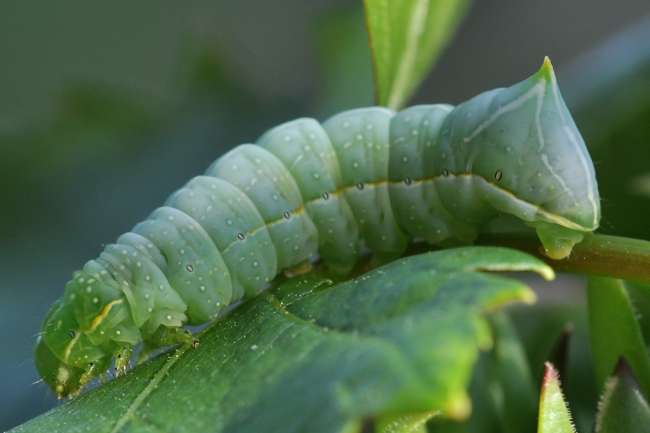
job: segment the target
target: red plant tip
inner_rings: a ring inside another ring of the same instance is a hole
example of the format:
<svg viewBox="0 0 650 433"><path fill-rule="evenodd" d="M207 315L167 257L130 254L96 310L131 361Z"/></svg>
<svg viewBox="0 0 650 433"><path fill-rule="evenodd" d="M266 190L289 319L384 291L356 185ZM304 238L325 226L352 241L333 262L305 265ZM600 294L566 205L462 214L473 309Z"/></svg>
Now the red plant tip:
<svg viewBox="0 0 650 433"><path fill-rule="evenodd" d="M622 355L618 360L613 372L611 375L617 377L627 384L630 388L639 390L641 388L632 368L625 358Z"/></svg>
<svg viewBox="0 0 650 433"><path fill-rule="evenodd" d="M630 365L628 363L626 359L622 356L618 358L618 360L613 372L613 374L619 376L619 377L624 376L633 376Z"/></svg>
<svg viewBox="0 0 650 433"><path fill-rule="evenodd" d="M547 361L544 365L543 385L548 385L550 382L559 380L559 375L553 364Z"/></svg>

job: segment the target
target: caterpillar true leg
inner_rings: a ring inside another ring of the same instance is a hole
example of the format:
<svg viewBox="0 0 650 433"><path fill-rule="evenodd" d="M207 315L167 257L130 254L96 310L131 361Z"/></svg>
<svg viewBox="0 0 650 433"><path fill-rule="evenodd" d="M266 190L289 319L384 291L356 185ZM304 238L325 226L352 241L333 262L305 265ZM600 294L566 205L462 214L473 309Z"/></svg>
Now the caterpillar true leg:
<svg viewBox="0 0 650 433"><path fill-rule="evenodd" d="M115 368L116 376L120 376L126 373L130 364L131 356L133 352L133 346L124 346L118 350L115 356Z"/></svg>
<svg viewBox="0 0 650 433"><path fill-rule="evenodd" d="M90 363L87 368L82 374L79 380L80 388L70 394L70 397L74 397L79 394L82 388L93 380L97 376L95 371L97 367L95 363Z"/></svg>
<svg viewBox="0 0 650 433"><path fill-rule="evenodd" d="M180 345L190 346L196 349L199 345L199 339L192 335L190 331L182 328L160 327L156 332L143 342L143 346L140 351L136 363L139 364L147 360L151 353L161 347Z"/></svg>

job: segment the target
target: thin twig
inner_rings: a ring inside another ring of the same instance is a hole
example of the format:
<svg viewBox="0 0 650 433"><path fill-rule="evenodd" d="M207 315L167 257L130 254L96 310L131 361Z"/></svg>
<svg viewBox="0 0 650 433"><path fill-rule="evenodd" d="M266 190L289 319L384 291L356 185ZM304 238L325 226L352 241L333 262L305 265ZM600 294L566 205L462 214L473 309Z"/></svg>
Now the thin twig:
<svg viewBox="0 0 650 433"><path fill-rule="evenodd" d="M542 259L551 265L555 270L577 273L618 278L633 281L650 283L650 241L615 236L596 234L588 234L582 242L576 245L568 258L560 260L554 260L545 256L540 243L536 238L520 235L484 236L479 239L479 244L505 246L525 251Z"/></svg>

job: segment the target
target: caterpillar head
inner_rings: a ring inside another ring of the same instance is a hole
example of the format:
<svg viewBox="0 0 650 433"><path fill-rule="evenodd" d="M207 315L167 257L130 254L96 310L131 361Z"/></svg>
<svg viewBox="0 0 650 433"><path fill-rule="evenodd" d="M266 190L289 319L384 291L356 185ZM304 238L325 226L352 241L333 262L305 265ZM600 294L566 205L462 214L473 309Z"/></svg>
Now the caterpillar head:
<svg viewBox="0 0 650 433"><path fill-rule="evenodd" d="M44 322L43 331L38 340L35 350L35 363L38 373L46 384L51 388L58 398L77 395L83 387L106 369L110 360L110 356L93 344L85 334L79 331L79 327L71 307L59 300L51 308Z"/></svg>
<svg viewBox="0 0 650 433"><path fill-rule="evenodd" d="M35 351L35 364L38 372L44 383L49 386L59 399L69 396L76 395L82 387L81 380L84 375L84 370L67 364L59 359L46 344L42 337L39 337Z"/></svg>

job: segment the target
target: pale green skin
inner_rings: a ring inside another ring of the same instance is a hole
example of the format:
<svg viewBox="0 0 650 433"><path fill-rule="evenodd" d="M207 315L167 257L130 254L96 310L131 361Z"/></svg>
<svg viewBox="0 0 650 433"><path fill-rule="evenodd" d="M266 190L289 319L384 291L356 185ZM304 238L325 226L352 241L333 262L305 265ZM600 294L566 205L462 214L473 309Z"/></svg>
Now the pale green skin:
<svg viewBox="0 0 650 433"><path fill-rule="evenodd" d="M522 222L536 230L550 258L564 258L584 233L596 230L600 217L599 197L592 163L582 139L560 95L549 60L530 78L509 88L488 91L460 105L420 105L396 113L378 106L342 112L323 123L303 118L278 126L265 133L256 143L237 146L171 196L163 206L78 271L66 287L63 301L56 304L46 319L35 357L40 374L59 396L73 394L108 367L115 354L119 354L118 369L127 366L131 347L143 341L147 349L192 340L179 330L185 324L200 324L219 316L228 305L263 291L280 272L295 269L318 258L338 273L348 272L367 251L384 261L402 255L411 241L448 245L471 243L479 233L502 223Z"/></svg>

